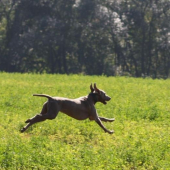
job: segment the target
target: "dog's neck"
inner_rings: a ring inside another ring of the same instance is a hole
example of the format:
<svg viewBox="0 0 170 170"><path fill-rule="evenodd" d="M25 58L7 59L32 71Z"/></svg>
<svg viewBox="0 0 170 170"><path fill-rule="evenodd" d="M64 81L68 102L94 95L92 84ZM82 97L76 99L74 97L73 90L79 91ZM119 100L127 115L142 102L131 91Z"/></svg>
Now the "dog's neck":
<svg viewBox="0 0 170 170"><path fill-rule="evenodd" d="M95 106L96 102L98 102L99 101L98 96L98 94L96 93L90 93L88 96L88 98L92 100Z"/></svg>

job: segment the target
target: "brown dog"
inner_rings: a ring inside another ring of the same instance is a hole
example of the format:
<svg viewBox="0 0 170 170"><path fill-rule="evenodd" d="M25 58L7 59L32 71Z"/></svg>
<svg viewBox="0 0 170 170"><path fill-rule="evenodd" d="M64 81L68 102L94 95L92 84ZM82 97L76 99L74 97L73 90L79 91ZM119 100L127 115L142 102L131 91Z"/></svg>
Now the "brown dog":
<svg viewBox="0 0 170 170"><path fill-rule="evenodd" d="M115 120L114 118L110 119L98 116L97 112L94 106L96 102L100 102L104 104L108 104L107 103L111 98L107 96L105 92L101 90L96 87L96 84L94 84L94 88L93 88L91 83L90 87L91 91L88 96L81 97L76 99L71 99L60 97L52 97L48 95L42 94L35 94L32 96L37 96L44 97L48 98L48 101L44 103L41 113L36 115L28 120L24 123L28 123L20 132L24 132L27 128L35 123L43 121L47 119L51 119L49 120L55 119L59 111L64 113L78 120L83 120L88 118L91 120L95 120L100 127L106 132L110 133L111 135L114 131L107 130L103 125L101 121L107 122L111 122Z"/></svg>

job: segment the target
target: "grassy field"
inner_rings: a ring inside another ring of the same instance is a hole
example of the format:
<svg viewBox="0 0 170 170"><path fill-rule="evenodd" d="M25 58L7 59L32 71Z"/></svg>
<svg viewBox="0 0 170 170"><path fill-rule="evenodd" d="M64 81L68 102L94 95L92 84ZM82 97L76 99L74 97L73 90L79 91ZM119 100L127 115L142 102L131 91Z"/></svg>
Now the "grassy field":
<svg viewBox="0 0 170 170"><path fill-rule="evenodd" d="M74 170L136 170L170 170L170 80L157 80L136 78L95 76L69 75L71 76L63 75L14 74L0 73L0 169L36 169L45 170L49 169ZM77 121L65 115L60 112L55 120L38 123L29 128L25 133L20 133L20 129L25 125L24 121L29 118L40 112L42 105L46 100L45 98L33 97L32 93L43 93L55 96L74 98L87 95L90 91L89 86L91 82L96 82L98 87L104 90L113 99L106 105L97 102L96 107L99 115L107 117L115 117L116 121L112 123L103 123L107 128L116 132L111 135L106 133L93 121L86 120L84 121Z"/></svg>

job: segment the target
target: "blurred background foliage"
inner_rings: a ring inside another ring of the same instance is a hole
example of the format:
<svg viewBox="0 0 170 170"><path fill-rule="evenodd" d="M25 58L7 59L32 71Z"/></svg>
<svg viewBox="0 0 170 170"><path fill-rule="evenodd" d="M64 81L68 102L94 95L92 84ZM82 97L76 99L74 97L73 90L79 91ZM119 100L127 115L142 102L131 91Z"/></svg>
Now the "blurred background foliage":
<svg viewBox="0 0 170 170"><path fill-rule="evenodd" d="M168 0L87 0L36 0L32 1L22 0L0 0L0 71L13 72L55 73L68 74L73 73L92 75L101 75L103 74L108 76L121 75L138 77L147 76L154 78L168 78L170 70L170 1Z"/></svg>

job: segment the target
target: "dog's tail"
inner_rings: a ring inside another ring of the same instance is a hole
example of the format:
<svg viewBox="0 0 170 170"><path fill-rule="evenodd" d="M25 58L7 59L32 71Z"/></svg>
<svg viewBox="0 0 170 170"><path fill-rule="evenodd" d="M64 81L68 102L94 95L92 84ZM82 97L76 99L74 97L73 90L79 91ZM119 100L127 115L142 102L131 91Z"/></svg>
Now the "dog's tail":
<svg viewBox="0 0 170 170"><path fill-rule="evenodd" d="M33 94L33 96L45 97L49 99L52 99L52 97L48 95L44 94Z"/></svg>

